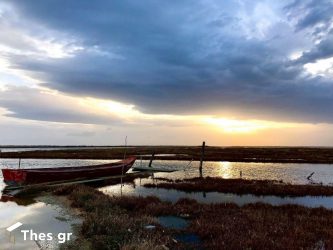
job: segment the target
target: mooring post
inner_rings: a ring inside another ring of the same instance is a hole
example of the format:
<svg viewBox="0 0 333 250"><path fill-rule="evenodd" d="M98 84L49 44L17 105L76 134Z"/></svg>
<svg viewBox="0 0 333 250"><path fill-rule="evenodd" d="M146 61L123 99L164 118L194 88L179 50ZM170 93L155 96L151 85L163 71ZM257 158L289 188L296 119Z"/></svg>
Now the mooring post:
<svg viewBox="0 0 333 250"><path fill-rule="evenodd" d="M20 170L21 162L21 158L19 158L19 168Z"/></svg>
<svg viewBox="0 0 333 250"><path fill-rule="evenodd" d="M200 176L202 176L202 170L204 158L205 150L205 141L203 141L202 146L201 156L199 169L200 173Z"/></svg>
<svg viewBox="0 0 333 250"><path fill-rule="evenodd" d="M154 158L155 152L153 152L151 158L150 157L149 167L151 167L152 163Z"/></svg>
<svg viewBox="0 0 333 250"><path fill-rule="evenodd" d="M122 165L121 180L120 178L121 184L121 197L122 195L122 190L123 182L124 168L124 164L126 163L123 163ZM124 161L126 157L127 145L127 136L126 134L125 141L125 146L124 157Z"/></svg>

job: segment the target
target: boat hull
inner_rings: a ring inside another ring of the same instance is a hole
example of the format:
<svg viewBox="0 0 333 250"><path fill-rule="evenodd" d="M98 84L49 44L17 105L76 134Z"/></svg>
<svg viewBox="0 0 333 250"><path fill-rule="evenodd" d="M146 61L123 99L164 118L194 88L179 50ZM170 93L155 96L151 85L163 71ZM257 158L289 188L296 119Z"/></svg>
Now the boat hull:
<svg viewBox="0 0 333 250"><path fill-rule="evenodd" d="M3 176L5 184L12 186L33 184L50 182L63 181L73 180L78 179L93 179L101 177L113 176L118 175L125 174L131 167L134 163L136 159L135 157L130 157L126 159L118 162L106 164L90 166L74 167L50 168L23 169L2 169Z"/></svg>

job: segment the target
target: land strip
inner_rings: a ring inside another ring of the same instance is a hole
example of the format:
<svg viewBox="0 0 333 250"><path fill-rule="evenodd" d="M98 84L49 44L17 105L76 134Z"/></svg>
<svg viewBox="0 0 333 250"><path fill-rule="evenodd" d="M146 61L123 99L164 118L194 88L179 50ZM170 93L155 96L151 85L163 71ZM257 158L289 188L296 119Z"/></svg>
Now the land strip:
<svg viewBox="0 0 333 250"><path fill-rule="evenodd" d="M201 146L130 146L125 149L124 147L94 148L84 148L49 150L42 150L18 152L2 152L0 155L1 158L23 158L46 159L122 159L126 150L126 155L133 155L142 156L142 159L150 159L150 155L155 152L155 159L164 160L193 160L198 161L201 157ZM224 147L206 146L204 159L207 161L222 161L245 162L300 163L324 163L333 164L333 148L317 147Z"/></svg>
<svg viewBox="0 0 333 250"><path fill-rule="evenodd" d="M280 181L262 180L232 179L225 179L218 177L198 177L194 178L179 180L175 180L175 181L163 178L155 178L161 182L155 183L150 183L144 184L144 187L149 188L158 188L171 189L189 192L216 192L240 194L269 195L296 197L294 196L305 196L309 195L314 196L333 196L333 186L315 185L305 185L287 184Z"/></svg>

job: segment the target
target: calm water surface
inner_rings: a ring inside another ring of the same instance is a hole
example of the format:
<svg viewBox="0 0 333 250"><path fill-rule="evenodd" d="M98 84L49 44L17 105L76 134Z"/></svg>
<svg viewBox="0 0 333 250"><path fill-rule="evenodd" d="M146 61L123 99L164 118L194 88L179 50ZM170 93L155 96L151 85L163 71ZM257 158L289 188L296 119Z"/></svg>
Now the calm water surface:
<svg viewBox="0 0 333 250"><path fill-rule="evenodd" d="M250 179L284 180L284 182L296 184L306 184L310 182L305 178L314 172L312 180L317 183L322 183L326 185L333 185L333 164L315 164L281 163L264 163L220 162L204 162L203 175L206 176L215 176L225 178L239 178L240 172L241 170L243 178ZM199 174L199 162L193 162L189 165L189 161L165 161L155 160L152 165L158 167L163 167L167 169L179 170L172 173L158 173L156 176L174 179L179 179L197 177ZM22 159L21 164L21 168L60 167L90 165L99 164L116 161L117 160L83 160L41 159ZM0 159L0 168L18 168L18 159ZM140 164L147 166L149 161L141 161L138 159L135 163L138 167Z"/></svg>
<svg viewBox="0 0 333 250"><path fill-rule="evenodd" d="M15 202L10 201L6 202L0 202L0 249L13 249L17 250L36 249L57 249L59 245L57 237L58 233L66 233L73 232L73 226L81 223L80 219L74 216L65 208L55 204L49 203L46 197L39 197L37 202L31 201L31 204L18 204ZM24 240L23 235L20 231L23 230L29 230L32 229L34 233L53 233L53 241L44 241ZM21 222L23 225L19 228L9 233L6 228L17 222Z"/></svg>
<svg viewBox="0 0 333 250"><path fill-rule="evenodd" d="M201 203L234 203L240 206L257 202L266 203L277 206L278 205L294 204L313 208L322 206L329 209L333 209L333 196L323 197L312 196L294 197L281 197L272 195L266 196L258 196L250 194L240 195L230 193L210 192L188 192L158 188L146 188L143 186L145 183L158 182L152 178L139 179L135 180L134 184L124 184L121 188L120 184L100 188L100 190L106 194L113 196L128 195L140 196L144 197L151 196L156 196L165 201L177 202L179 199L183 198L194 199Z"/></svg>
<svg viewBox="0 0 333 250"><path fill-rule="evenodd" d="M88 147L78 147L72 146L74 147L0 147L0 151L3 152L20 152L27 151L52 150L67 150L86 149L96 149L94 148L100 149L104 149L111 148L113 147L92 147L94 146Z"/></svg>

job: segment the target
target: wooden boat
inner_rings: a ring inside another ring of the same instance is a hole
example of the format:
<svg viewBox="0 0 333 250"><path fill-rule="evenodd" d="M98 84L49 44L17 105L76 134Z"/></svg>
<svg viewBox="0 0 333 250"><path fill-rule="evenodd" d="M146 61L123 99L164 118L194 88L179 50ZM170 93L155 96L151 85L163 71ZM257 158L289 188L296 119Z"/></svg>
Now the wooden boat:
<svg viewBox="0 0 333 250"><path fill-rule="evenodd" d="M31 184L51 182L72 180L79 179L91 179L101 177L111 176L125 174L131 167L134 163L137 158L133 156L120 161L112 163L97 165L90 166L72 167L48 168L41 168L19 169L2 169L4 181L7 185L16 186Z"/></svg>

